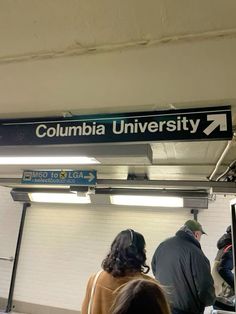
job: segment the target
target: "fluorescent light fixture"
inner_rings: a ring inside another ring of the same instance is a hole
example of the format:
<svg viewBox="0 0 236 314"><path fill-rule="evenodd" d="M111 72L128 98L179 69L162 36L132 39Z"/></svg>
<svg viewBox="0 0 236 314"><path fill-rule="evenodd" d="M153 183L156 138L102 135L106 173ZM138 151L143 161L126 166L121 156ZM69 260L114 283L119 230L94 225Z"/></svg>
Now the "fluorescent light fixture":
<svg viewBox="0 0 236 314"><path fill-rule="evenodd" d="M111 195L110 198L112 204L117 205L141 206L165 207L183 207L183 198L179 197L156 196L151 196L131 195Z"/></svg>
<svg viewBox="0 0 236 314"><path fill-rule="evenodd" d="M91 201L89 195L83 196L77 196L77 194L71 193L48 193L32 192L34 193L29 193L29 197L32 202L51 203L65 203L84 204L91 203Z"/></svg>
<svg viewBox="0 0 236 314"><path fill-rule="evenodd" d="M70 156L47 156L49 157L43 156L37 156L39 157L33 156L29 156L21 157L23 156L15 157L11 157L13 156L9 157L0 157L0 165L44 165L65 164L99 164L100 162L94 158L87 157L83 156L82 157Z"/></svg>

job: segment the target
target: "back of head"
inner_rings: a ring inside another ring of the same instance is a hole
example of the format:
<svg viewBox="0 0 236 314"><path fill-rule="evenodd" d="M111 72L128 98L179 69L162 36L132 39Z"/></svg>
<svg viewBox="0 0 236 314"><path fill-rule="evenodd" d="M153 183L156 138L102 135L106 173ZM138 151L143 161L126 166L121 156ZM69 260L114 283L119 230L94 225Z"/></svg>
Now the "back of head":
<svg viewBox="0 0 236 314"><path fill-rule="evenodd" d="M169 314L170 312L168 303L165 296L164 292L160 286L156 282L148 280L142 279L137 279L129 282L122 287L118 293L111 309L111 314Z"/></svg>
<svg viewBox="0 0 236 314"><path fill-rule="evenodd" d="M127 229L122 231L117 235L112 244L110 251L107 256L102 263L102 268L109 273L110 273L115 277L125 276L127 274L133 272L149 272L149 267L144 263L146 262L145 243L144 237L139 233L131 229Z"/></svg>
<svg viewBox="0 0 236 314"><path fill-rule="evenodd" d="M226 230L226 233L231 234L231 225L229 225Z"/></svg>

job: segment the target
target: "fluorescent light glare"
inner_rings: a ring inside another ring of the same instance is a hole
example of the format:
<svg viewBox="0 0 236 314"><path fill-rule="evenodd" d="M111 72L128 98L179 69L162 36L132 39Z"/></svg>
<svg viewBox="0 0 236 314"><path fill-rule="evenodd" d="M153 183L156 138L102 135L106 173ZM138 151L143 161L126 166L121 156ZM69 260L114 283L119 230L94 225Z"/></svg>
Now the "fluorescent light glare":
<svg viewBox="0 0 236 314"><path fill-rule="evenodd" d="M230 203L231 207L233 205L236 205L236 198L235 198L231 200Z"/></svg>
<svg viewBox="0 0 236 314"><path fill-rule="evenodd" d="M42 193L38 192L36 193L29 193L29 197L32 202L51 203L77 203L84 204L91 203L91 201L89 195L83 196L77 196L77 194L71 193Z"/></svg>
<svg viewBox="0 0 236 314"><path fill-rule="evenodd" d="M139 206L143 206L164 207L183 207L183 198L179 197L175 197L157 196L150 196L130 195L111 195L110 198L112 204L119 205Z"/></svg>
<svg viewBox="0 0 236 314"><path fill-rule="evenodd" d="M37 156L31 156L33 157L28 156L22 157L23 156L15 157L11 157L13 156L9 157L0 157L0 165L44 165L65 164L99 164L100 162L94 158L83 156L41 156L35 157Z"/></svg>

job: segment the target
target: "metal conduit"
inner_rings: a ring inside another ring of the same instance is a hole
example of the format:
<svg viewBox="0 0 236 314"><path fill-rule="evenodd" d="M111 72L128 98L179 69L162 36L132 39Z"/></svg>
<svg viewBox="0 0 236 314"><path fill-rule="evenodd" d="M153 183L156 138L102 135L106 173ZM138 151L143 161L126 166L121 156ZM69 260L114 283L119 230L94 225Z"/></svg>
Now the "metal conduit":
<svg viewBox="0 0 236 314"><path fill-rule="evenodd" d="M208 178L209 181L211 181L219 168L219 167L221 164L231 145L235 139L235 132L232 139L233 140L228 141L226 146L220 157L217 162L215 167L213 171Z"/></svg>
<svg viewBox="0 0 236 314"><path fill-rule="evenodd" d="M10 257L0 257L0 260L13 262L14 261L14 257L12 256Z"/></svg>

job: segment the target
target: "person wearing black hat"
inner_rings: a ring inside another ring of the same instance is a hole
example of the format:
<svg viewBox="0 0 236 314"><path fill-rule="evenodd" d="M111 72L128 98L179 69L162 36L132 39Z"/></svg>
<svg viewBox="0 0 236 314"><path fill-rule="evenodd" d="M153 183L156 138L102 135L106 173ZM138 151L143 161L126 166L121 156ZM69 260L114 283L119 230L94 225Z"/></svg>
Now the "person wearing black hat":
<svg viewBox="0 0 236 314"><path fill-rule="evenodd" d="M214 284L210 269L210 263L202 251L200 243L201 236L205 233L200 223L195 220L188 220L177 232L175 236L163 241L157 248L152 259L152 269L156 279L169 290L170 299L172 310L172 314L203 314L205 307L214 304L215 296Z"/></svg>
<svg viewBox="0 0 236 314"><path fill-rule="evenodd" d="M217 243L218 251L213 265L212 274L214 281L216 295L217 297L214 306L214 308L223 310L234 311L234 284L233 263L232 240L231 230L231 226L228 226L225 233L221 236Z"/></svg>

